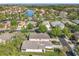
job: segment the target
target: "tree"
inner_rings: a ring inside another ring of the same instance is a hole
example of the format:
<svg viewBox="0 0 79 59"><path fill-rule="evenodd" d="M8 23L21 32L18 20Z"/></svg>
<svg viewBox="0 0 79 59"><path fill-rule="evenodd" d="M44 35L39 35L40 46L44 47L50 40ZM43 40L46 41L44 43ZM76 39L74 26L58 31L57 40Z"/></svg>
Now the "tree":
<svg viewBox="0 0 79 59"><path fill-rule="evenodd" d="M79 31L79 25L75 25L74 28L76 31Z"/></svg>
<svg viewBox="0 0 79 59"><path fill-rule="evenodd" d="M54 51L60 53L61 53L61 50L57 48L54 48Z"/></svg>
<svg viewBox="0 0 79 59"><path fill-rule="evenodd" d="M17 22L14 18L12 21L11 19L11 25L13 26L17 26L18 23Z"/></svg>
<svg viewBox="0 0 79 59"><path fill-rule="evenodd" d="M39 31L43 33L47 31L47 29L45 25L40 24L39 27Z"/></svg>
<svg viewBox="0 0 79 59"><path fill-rule="evenodd" d="M72 25L66 24L66 26L70 29L68 30L72 30L79 31L79 25Z"/></svg>
<svg viewBox="0 0 79 59"><path fill-rule="evenodd" d="M75 50L79 56L79 46L76 46Z"/></svg>
<svg viewBox="0 0 79 59"><path fill-rule="evenodd" d="M7 41L5 44L1 43L0 44L0 56L17 56L21 55L21 51L20 51L22 43L23 43L25 36L23 34L19 33L19 35L18 35L14 38L12 39L14 40Z"/></svg>
<svg viewBox="0 0 79 59"><path fill-rule="evenodd" d="M0 28L4 28L4 25L2 24L0 24Z"/></svg>
<svg viewBox="0 0 79 59"><path fill-rule="evenodd" d="M17 55L18 51L17 50L13 45L14 44L10 43L3 44L1 42L0 47L0 56L3 55L1 56L6 56Z"/></svg>
<svg viewBox="0 0 79 59"><path fill-rule="evenodd" d="M28 32L26 28L22 27L24 28L21 28L21 32L23 33Z"/></svg>
<svg viewBox="0 0 79 59"><path fill-rule="evenodd" d="M64 36L65 35L70 38L71 37L71 33L69 29L66 27L63 29Z"/></svg>
<svg viewBox="0 0 79 59"><path fill-rule="evenodd" d="M27 26L27 29L32 29L33 27L33 26L30 22Z"/></svg>
<svg viewBox="0 0 79 59"><path fill-rule="evenodd" d="M78 15L77 12L72 12L70 13L69 13L68 17L70 18L68 19L75 20L73 19L77 19Z"/></svg>
<svg viewBox="0 0 79 59"><path fill-rule="evenodd" d="M54 27L53 29L52 27L51 35L55 36L55 37L63 35L62 34L62 32L60 27Z"/></svg>

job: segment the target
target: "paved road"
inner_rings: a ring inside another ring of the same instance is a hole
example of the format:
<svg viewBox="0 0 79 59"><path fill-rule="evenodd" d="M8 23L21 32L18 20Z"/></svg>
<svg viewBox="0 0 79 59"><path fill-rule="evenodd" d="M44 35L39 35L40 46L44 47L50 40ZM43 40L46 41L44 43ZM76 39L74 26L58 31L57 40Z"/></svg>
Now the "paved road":
<svg viewBox="0 0 79 59"><path fill-rule="evenodd" d="M69 45L65 39L60 37L59 39L62 45L67 47L69 51L65 53L68 55L66 56L76 56L76 54L75 54L73 49L72 51L72 49Z"/></svg>
<svg viewBox="0 0 79 59"><path fill-rule="evenodd" d="M63 38L59 38L60 41L63 46L66 46L70 51L71 49L71 48L68 44L66 40Z"/></svg>
<svg viewBox="0 0 79 59"><path fill-rule="evenodd" d="M35 28L34 28L28 31L33 32L37 29L39 28L37 27ZM6 32L11 30L2 29L1 31L0 29L0 32ZM13 31L17 31L18 32L22 30L15 30L17 29L13 30Z"/></svg>

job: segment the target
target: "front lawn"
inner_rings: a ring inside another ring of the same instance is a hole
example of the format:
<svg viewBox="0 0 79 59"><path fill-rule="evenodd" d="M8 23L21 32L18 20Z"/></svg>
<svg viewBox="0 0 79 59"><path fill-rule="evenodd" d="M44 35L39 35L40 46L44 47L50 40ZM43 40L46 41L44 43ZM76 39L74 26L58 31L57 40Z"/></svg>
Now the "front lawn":
<svg viewBox="0 0 79 59"><path fill-rule="evenodd" d="M24 52L20 54L23 56L64 56L64 53L60 52L62 53L54 52L44 52L46 53L38 52L34 53L36 52Z"/></svg>

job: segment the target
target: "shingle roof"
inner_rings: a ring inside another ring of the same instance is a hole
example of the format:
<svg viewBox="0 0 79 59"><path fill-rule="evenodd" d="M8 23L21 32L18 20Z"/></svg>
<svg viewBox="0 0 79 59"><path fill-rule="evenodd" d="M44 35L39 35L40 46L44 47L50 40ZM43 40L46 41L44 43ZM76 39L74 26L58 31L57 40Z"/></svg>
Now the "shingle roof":
<svg viewBox="0 0 79 59"><path fill-rule="evenodd" d="M47 46L52 46L52 43L48 41L47 42L43 41L38 42L40 41L24 41L22 46L21 49L44 49L46 45Z"/></svg>
<svg viewBox="0 0 79 59"><path fill-rule="evenodd" d="M58 21L51 22L51 25L54 26L63 26L65 25L61 22L59 21Z"/></svg>
<svg viewBox="0 0 79 59"><path fill-rule="evenodd" d="M79 39L79 32L75 32L74 34L75 38Z"/></svg>
<svg viewBox="0 0 79 59"><path fill-rule="evenodd" d="M29 39L50 39L50 36L48 34L44 33L32 33L29 35Z"/></svg>
<svg viewBox="0 0 79 59"><path fill-rule="evenodd" d="M9 33L3 33L1 34L0 35L0 39L4 40L8 40L12 38L11 37L15 34Z"/></svg>
<svg viewBox="0 0 79 59"><path fill-rule="evenodd" d="M79 20L73 20L74 23L79 24Z"/></svg>

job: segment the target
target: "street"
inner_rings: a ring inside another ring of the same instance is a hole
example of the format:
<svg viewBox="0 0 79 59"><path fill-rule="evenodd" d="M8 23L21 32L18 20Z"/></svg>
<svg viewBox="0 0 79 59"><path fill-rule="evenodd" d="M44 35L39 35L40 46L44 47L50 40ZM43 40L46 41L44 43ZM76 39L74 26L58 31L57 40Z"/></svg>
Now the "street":
<svg viewBox="0 0 79 59"><path fill-rule="evenodd" d="M76 56L76 54L75 54L73 49L72 49L64 38L65 37L60 37L59 39L62 45L68 48L69 51L65 52L67 55L68 56Z"/></svg>

